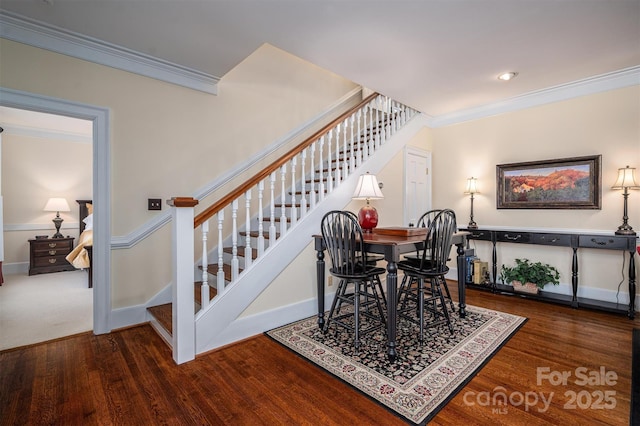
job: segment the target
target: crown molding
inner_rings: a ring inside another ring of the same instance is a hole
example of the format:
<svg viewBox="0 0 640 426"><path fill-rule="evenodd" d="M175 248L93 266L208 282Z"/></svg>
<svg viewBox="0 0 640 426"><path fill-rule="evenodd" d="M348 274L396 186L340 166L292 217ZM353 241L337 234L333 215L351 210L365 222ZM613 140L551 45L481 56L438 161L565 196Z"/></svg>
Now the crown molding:
<svg viewBox="0 0 640 426"><path fill-rule="evenodd" d="M202 72L128 49L87 36L24 17L20 15L0 10L0 37L10 40L99 64L200 91L216 95L219 78Z"/></svg>
<svg viewBox="0 0 640 426"><path fill-rule="evenodd" d="M428 127L436 128L515 111L592 94L636 85L640 85L640 66L628 68L545 89L481 106L458 111L452 113L428 118Z"/></svg>

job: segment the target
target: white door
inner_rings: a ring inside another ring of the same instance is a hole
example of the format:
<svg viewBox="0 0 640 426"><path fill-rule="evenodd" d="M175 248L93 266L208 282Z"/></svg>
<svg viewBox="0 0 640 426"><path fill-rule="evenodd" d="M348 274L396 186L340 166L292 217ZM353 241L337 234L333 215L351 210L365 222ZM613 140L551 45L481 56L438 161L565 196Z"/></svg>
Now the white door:
<svg viewBox="0 0 640 426"><path fill-rule="evenodd" d="M404 202L405 206L404 213L404 225L408 226L416 223L420 216L425 212L431 209L431 153L412 147L405 148L404 165L405 174L404 193Z"/></svg>

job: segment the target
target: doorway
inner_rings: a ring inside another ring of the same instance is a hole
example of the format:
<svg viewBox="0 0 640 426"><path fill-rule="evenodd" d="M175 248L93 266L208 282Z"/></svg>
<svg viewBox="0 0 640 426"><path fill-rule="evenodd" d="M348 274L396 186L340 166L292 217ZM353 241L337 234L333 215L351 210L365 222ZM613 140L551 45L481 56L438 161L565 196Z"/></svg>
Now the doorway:
<svg viewBox="0 0 640 426"><path fill-rule="evenodd" d="M94 216L93 223L94 233L93 256L93 330L96 335L110 332L111 298L110 213L110 156L109 133L109 111L105 108L9 89L0 88L0 105L8 107L88 120L93 123L93 144L92 155Z"/></svg>
<svg viewBox="0 0 640 426"><path fill-rule="evenodd" d="M404 154L404 203L405 207L404 212L404 226L414 226L421 215L431 209L432 202L431 177L431 152L426 151L413 147L406 147Z"/></svg>

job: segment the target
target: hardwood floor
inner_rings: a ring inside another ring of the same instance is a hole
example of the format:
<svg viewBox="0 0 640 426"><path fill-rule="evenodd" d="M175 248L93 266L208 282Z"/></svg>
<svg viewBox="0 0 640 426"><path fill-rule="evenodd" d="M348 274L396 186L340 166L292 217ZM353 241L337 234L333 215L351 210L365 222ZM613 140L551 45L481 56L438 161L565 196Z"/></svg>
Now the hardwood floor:
<svg viewBox="0 0 640 426"><path fill-rule="evenodd" d="M373 401L262 335L198 357L195 361L180 366L174 365L169 349L149 325L145 325L98 336L87 333L47 343L0 352L0 424L125 425L177 424L184 425L401 425L403 421ZM564 307L469 289L466 303L526 316L530 320L439 413L430 424L447 425L474 424L580 424L625 425L629 423L630 404L632 329L640 327L640 321L616 315ZM569 372L565 385L553 382L562 372ZM498 405L501 391L507 397L507 405ZM538 368L547 372L538 384Z"/></svg>

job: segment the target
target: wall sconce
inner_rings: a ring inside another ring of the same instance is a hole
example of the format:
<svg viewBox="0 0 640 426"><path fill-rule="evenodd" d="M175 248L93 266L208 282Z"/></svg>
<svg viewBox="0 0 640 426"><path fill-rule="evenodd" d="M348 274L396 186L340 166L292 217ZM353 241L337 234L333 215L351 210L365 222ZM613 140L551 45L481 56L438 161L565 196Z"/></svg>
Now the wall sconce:
<svg viewBox="0 0 640 426"><path fill-rule="evenodd" d="M464 194L470 194L471 205L470 214L470 221L467 228L472 229L477 229L478 227L474 219L473 206L474 194L479 192L477 188L477 179L473 177L467 178L467 185Z"/></svg>
<svg viewBox="0 0 640 426"><path fill-rule="evenodd" d="M359 223L364 232L372 232L372 229L376 227L378 222L378 214L376 209L368 203L372 199L383 199L384 197L380 189L380 186L375 176L368 173L360 176L355 190L352 199L357 200L366 200L366 205L359 210L358 217Z"/></svg>
<svg viewBox="0 0 640 426"><path fill-rule="evenodd" d="M640 187L635 179L635 168L630 168L628 165L624 168L619 168L617 180L611 188L614 189L623 190L624 204L623 222L615 233L617 235L636 235L636 233L628 223L628 210L627 205L628 201L629 189L633 189L638 190Z"/></svg>
<svg viewBox="0 0 640 426"><path fill-rule="evenodd" d="M59 214L60 211L67 212L71 210L65 198L50 198L44 207L44 211L49 212L56 211L56 217L52 220L56 228L56 232L52 238L61 238L65 237L60 233L60 228L63 221Z"/></svg>

